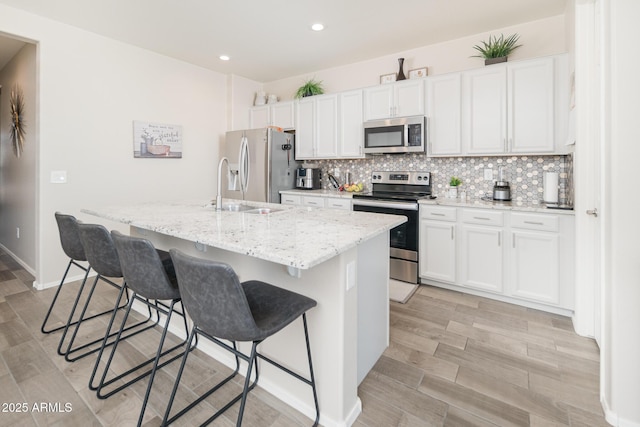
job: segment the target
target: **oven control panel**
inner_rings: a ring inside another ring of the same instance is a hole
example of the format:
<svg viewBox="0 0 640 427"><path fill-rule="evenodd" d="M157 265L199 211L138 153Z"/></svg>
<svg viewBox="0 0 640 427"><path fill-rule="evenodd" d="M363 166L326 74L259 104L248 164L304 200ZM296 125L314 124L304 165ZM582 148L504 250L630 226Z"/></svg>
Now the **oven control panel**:
<svg viewBox="0 0 640 427"><path fill-rule="evenodd" d="M430 172L402 171L387 171L383 172L372 172L372 183L395 184L418 185L429 185L431 176Z"/></svg>

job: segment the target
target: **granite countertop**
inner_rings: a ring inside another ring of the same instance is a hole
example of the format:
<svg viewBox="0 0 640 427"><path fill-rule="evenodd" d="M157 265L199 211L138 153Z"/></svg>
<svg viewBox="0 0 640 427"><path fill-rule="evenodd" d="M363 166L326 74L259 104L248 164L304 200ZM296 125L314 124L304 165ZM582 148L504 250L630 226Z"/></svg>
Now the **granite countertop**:
<svg viewBox="0 0 640 427"><path fill-rule="evenodd" d="M424 199L419 201L420 204L427 205L434 205L456 207L504 210L524 212L529 212L549 214L574 215L574 210L547 208L545 204L539 204L519 202L505 202L478 200L468 200L463 202L458 199L439 198L435 199Z"/></svg>
<svg viewBox="0 0 640 427"><path fill-rule="evenodd" d="M299 189L292 189L290 190L284 190L280 191L280 194L286 194L303 195L323 197L353 198L353 192L342 191L326 189L309 190Z"/></svg>
<svg viewBox="0 0 640 427"><path fill-rule="evenodd" d="M233 203L245 204L252 207L267 207L275 210L269 214L259 214L243 212L216 211L210 201L204 200L149 203L81 209L84 213L167 235L301 269L309 269L331 258L406 221L405 216L376 214L372 213L286 205L251 202L224 199L222 204Z"/></svg>

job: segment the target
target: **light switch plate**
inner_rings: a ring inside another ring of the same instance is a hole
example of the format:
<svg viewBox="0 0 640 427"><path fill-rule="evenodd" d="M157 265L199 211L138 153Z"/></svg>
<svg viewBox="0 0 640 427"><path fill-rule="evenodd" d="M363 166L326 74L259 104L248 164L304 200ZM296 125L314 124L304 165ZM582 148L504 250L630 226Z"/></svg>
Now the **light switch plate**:
<svg viewBox="0 0 640 427"><path fill-rule="evenodd" d="M58 184L62 184L67 183L67 171L51 171L50 180L51 183Z"/></svg>
<svg viewBox="0 0 640 427"><path fill-rule="evenodd" d="M493 169L489 168L485 168L484 171L484 180L488 180L489 181L493 180Z"/></svg>

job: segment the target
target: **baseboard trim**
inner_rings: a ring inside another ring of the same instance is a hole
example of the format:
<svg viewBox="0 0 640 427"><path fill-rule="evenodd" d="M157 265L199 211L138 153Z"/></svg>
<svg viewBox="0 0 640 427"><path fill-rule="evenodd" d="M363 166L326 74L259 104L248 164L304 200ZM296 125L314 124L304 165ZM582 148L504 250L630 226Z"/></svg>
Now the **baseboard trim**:
<svg viewBox="0 0 640 427"><path fill-rule="evenodd" d="M35 277L35 270L32 268L22 260L5 246L1 244L0 245L0 249L1 247L3 251L9 255L17 262L28 272Z"/></svg>
<svg viewBox="0 0 640 427"><path fill-rule="evenodd" d="M633 421L622 418L614 411L610 409L607 403L604 399L600 401L605 415L605 420L610 424L615 427L640 427L640 422Z"/></svg>

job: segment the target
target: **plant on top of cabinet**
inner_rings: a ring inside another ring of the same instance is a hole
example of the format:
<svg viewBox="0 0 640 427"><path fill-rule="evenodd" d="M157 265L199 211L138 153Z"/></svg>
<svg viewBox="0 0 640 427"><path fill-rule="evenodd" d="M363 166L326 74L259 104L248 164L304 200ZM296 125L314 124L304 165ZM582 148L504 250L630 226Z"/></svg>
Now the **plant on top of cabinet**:
<svg viewBox="0 0 640 427"><path fill-rule="evenodd" d="M474 45L473 48L477 50L480 54L472 57L480 57L485 59L485 65L488 65L501 62L507 62L507 56L514 50L523 45L516 45L519 38L519 34L515 33L505 39L503 33L499 37L495 36L490 36L488 41L481 41L482 45Z"/></svg>
<svg viewBox="0 0 640 427"><path fill-rule="evenodd" d="M318 95L324 94L324 89L321 81L317 81L313 78L306 81L297 91L294 98L298 99L309 96Z"/></svg>

